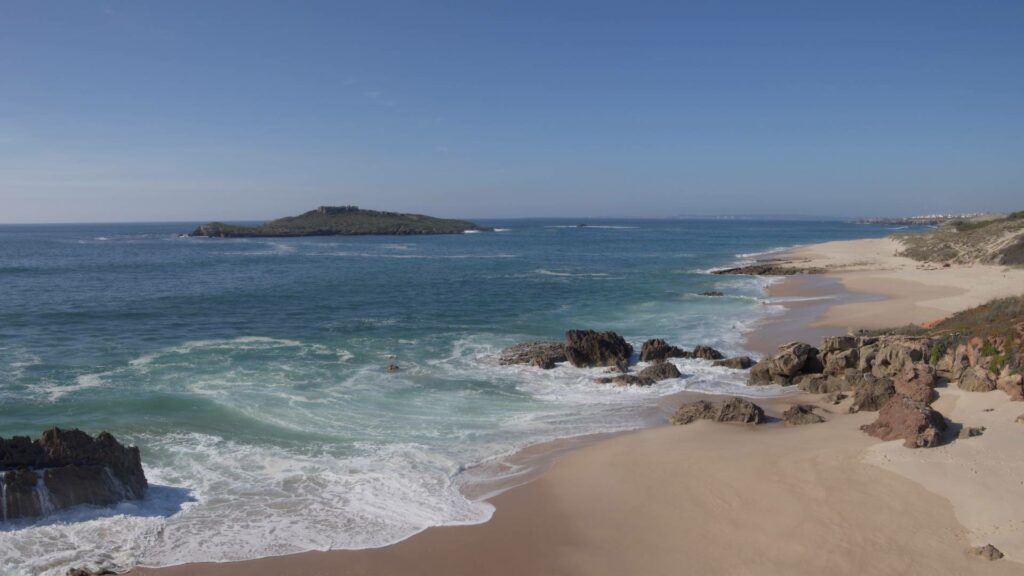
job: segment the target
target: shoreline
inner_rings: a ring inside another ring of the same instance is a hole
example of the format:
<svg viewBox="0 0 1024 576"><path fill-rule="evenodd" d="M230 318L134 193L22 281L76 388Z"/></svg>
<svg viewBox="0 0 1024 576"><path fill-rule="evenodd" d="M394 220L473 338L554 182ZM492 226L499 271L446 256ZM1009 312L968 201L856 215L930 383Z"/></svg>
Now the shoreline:
<svg viewBox="0 0 1024 576"><path fill-rule="evenodd" d="M821 405L821 398L800 393L756 400L769 415L776 416L790 404L808 402L825 407L829 421L815 426L787 427L777 424L751 428L702 422L687 426L661 425L638 430L559 440L529 447L506 460L528 464L530 471L480 498L495 506L491 520L477 525L430 527L398 543L380 548L301 553L239 562L190 564L159 568L135 568L133 574L183 575L262 574L569 574L674 573L681 567L703 574L749 573L754 565L771 573L816 574L826 570L840 574L887 573L1017 574L1024 551L999 543L1008 558L992 564L968 557L966 550L975 543L964 517L964 503L921 481L916 452L869 438L857 429L874 414L845 414L843 408ZM746 349L763 354L790 340L818 341L821 336L845 333L852 314L867 314L868 325L896 303L916 318L944 309L916 302L962 297L970 291L942 286L922 293L912 280L887 284L887 290L865 291L882 275L900 271L860 265L860 270L831 270L823 276L790 276L767 287L769 296L785 307L784 313L758 321L746 335ZM818 259L825 243L782 253L782 257ZM686 392L661 399L659 409L667 412L690 395L708 399L709 394ZM956 403L957 399L943 392L939 402ZM910 307L905 299L918 297Z"/></svg>

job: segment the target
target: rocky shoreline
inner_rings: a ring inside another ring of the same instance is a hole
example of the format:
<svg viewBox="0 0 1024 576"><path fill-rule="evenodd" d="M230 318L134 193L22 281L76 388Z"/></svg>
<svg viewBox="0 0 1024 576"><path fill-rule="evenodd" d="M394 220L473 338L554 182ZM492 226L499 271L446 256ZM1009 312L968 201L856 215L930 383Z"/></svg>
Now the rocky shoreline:
<svg viewBox="0 0 1024 576"><path fill-rule="evenodd" d="M39 517L78 505L110 506L122 501L142 499L149 486L142 468L140 450L135 446L124 447L109 433L103 432L94 438L77 429L67 430L53 428L44 432L39 439L16 436L8 439L0 438L0 521Z"/></svg>

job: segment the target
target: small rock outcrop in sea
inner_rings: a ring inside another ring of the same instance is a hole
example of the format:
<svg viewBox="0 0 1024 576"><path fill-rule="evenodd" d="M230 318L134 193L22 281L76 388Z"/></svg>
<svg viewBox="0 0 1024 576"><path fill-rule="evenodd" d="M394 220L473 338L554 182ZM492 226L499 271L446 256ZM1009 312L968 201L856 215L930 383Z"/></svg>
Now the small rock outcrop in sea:
<svg viewBox="0 0 1024 576"><path fill-rule="evenodd" d="M803 267L780 263L765 262L755 264L712 271L712 274L723 275L748 275L771 276L786 276L802 274L823 274L828 270L818 267Z"/></svg>
<svg viewBox="0 0 1024 576"><path fill-rule="evenodd" d="M566 334L565 356L572 365L577 367L618 366L628 362L633 352L633 347L615 332L599 332L591 330L569 330Z"/></svg>
<svg viewBox="0 0 1024 576"><path fill-rule="evenodd" d="M681 377L681 374L674 364L666 362L659 362L645 368L637 374L623 374L612 377L604 377L596 379L595 382L605 384L630 385L647 386L652 385L659 381Z"/></svg>
<svg viewBox="0 0 1024 576"><path fill-rule="evenodd" d="M784 423L788 425L802 425L820 423L827 421L824 417L816 413L817 407L810 404L798 404L790 407L783 414Z"/></svg>
<svg viewBox="0 0 1024 576"><path fill-rule="evenodd" d="M641 347L640 360L647 362L656 362L663 361L669 358L688 358L692 356L691 353L680 348L669 344L664 339L658 338L646 340Z"/></svg>
<svg viewBox="0 0 1024 576"><path fill-rule="evenodd" d="M672 425L685 425L700 420L712 420L718 422L736 422L748 424L760 424L766 421L764 412L760 407L746 399L735 397L731 397L725 400L713 402L706 400L699 400L682 404L671 418Z"/></svg>
<svg viewBox="0 0 1024 576"><path fill-rule="evenodd" d="M721 359L713 361L713 366L725 367L735 369L750 369L755 363L751 358L747 356L732 357L734 358Z"/></svg>
<svg viewBox="0 0 1024 576"><path fill-rule="evenodd" d="M400 371L401 370L400 366L394 363L391 363L386 366L385 371L389 373L395 373Z"/></svg>
<svg viewBox="0 0 1024 576"><path fill-rule="evenodd" d="M557 363L566 361L565 346L563 342L545 341L535 341L517 344L502 351L498 362L503 365L529 364L544 369L554 368Z"/></svg>
<svg viewBox="0 0 1024 576"><path fill-rule="evenodd" d="M297 216L285 217L256 226L244 226L213 222L199 226L188 235L195 237L225 238L238 237L286 237L352 235L407 235L458 234L470 231L480 232L494 230L467 221L437 218L423 215L366 210L353 206L323 206Z"/></svg>
<svg viewBox="0 0 1024 576"><path fill-rule="evenodd" d="M94 570L86 568L70 568L65 574L65 576L109 576L116 575L117 572L107 569L102 569Z"/></svg>
<svg viewBox="0 0 1024 576"><path fill-rule="evenodd" d="M942 434L946 429L946 423L942 415L926 404L901 395L895 395L879 411L878 418L872 423L860 428L870 435L885 440L904 439L904 446L911 448L934 447L941 442Z"/></svg>
<svg viewBox="0 0 1024 576"><path fill-rule="evenodd" d="M705 291L700 293L699 295L709 297L719 297L724 296L723 292L715 290L711 290L713 291Z"/></svg>
<svg viewBox="0 0 1024 576"><path fill-rule="evenodd" d="M970 551L973 556L989 561L995 561L1003 558L1004 554L994 546L990 544L985 544L987 545L972 548Z"/></svg>
<svg viewBox="0 0 1024 576"><path fill-rule="evenodd" d="M52 428L35 440L25 437L0 438L0 479L2 520L42 516L55 511L82 504L106 506L125 500L140 499L145 495L148 485L142 468L139 448L122 446L110 433L102 432L95 438L77 429L67 430Z"/></svg>

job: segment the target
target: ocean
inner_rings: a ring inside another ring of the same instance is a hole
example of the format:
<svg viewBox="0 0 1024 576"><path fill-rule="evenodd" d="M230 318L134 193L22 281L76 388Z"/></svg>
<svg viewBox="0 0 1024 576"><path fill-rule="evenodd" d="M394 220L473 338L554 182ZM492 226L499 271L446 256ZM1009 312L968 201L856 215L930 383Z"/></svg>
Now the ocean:
<svg viewBox="0 0 1024 576"><path fill-rule="evenodd" d="M247 559L317 549L378 547L402 540L430 526L486 522L493 510L489 503L464 496L471 473L536 442L645 427L656 422L658 399L683 390L771 395L777 388L746 389L745 374L694 360L675 360L684 377L645 388L599 385L591 382L603 369L500 367L494 358L503 347L529 339L561 339L568 328L614 329L638 347L647 338L662 337L679 346L711 345L729 355L743 353L743 331L782 308L765 296L766 278L710 275L707 271L776 249L829 240L885 236L890 227L824 221L679 220L481 220L498 232L444 236L235 239L182 238L196 223L0 226L0 436L32 435L54 426L112 432L121 442L139 445L151 487L146 499L107 509L80 507L39 520L0 522L0 574L62 574L68 567L86 564L120 567ZM723 298L699 296L706 290L721 290Z"/></svg>

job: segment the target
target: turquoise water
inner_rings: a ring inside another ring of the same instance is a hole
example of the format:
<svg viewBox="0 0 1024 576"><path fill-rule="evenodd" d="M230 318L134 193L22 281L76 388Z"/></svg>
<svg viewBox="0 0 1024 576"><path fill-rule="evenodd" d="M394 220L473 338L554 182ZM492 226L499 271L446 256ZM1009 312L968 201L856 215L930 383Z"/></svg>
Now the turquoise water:
<svg viewBox="0 0 1024 576"><path fill-rule="evenodd" d="M636 345L653 336L684 346L710 345L730 354L741 353L744 327L780 308L763 296L766 279L712 276L706 270L771 249L828 240L891 234L886 227L827 222L698 221L596 221L581 229L575 221L515 220L484 222L500 232L451 236L270 239L193 239L177 237L196 223L33 226L0 226L0 436L37 434L47 426L78 427L93 433L105 430L140 447L152 488L146 500L109 509L76 509L36 522L0 523L0 573L55 573L82 562L122 567L242 559L314 549L373 547L398 541L432 525L485 522L493 509L462 494L467 471L535 442L591 433L636 428L651 423L657 398L682 390L744 392L743 375L699 361L678 360L684 377L645 389L598 386L591 381L599 371L562 366L551 371L498 366L493 356L503 347L526 339L559 339L567 328L615 329ZM696 295L714 288L728 294L720 299ZM393 361L403 369L391 375L383 368Z"/></svg>

